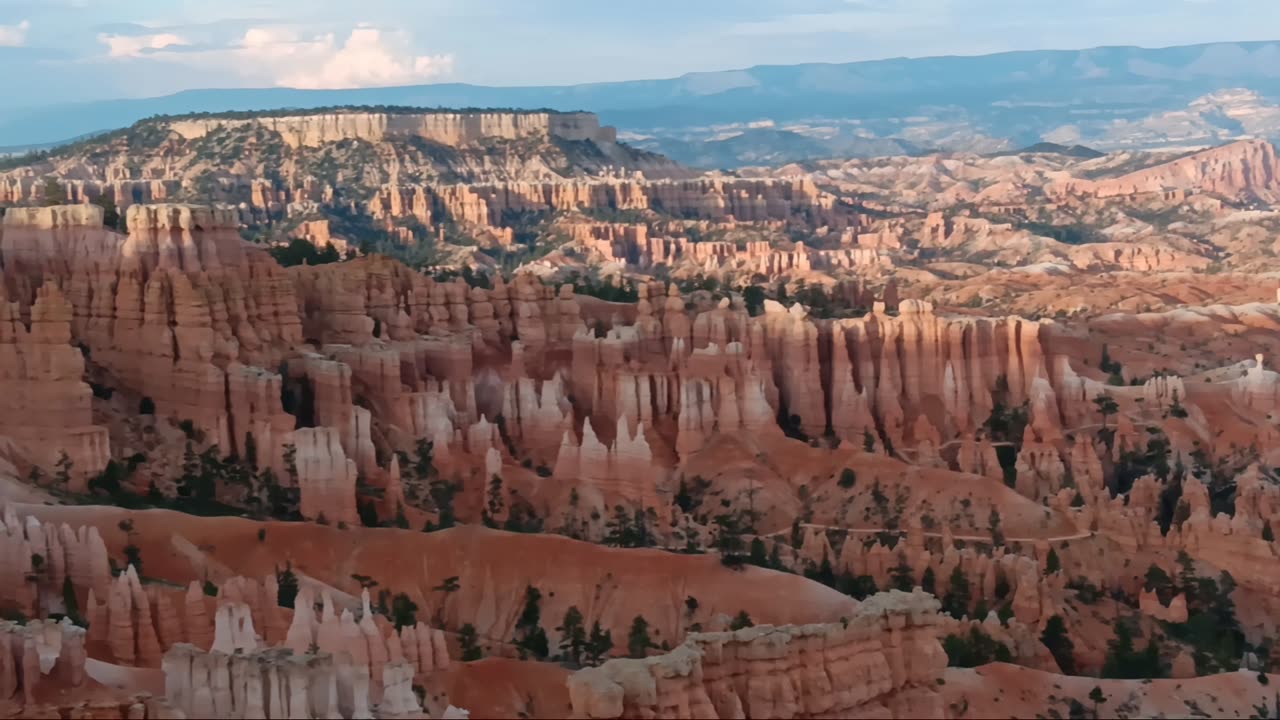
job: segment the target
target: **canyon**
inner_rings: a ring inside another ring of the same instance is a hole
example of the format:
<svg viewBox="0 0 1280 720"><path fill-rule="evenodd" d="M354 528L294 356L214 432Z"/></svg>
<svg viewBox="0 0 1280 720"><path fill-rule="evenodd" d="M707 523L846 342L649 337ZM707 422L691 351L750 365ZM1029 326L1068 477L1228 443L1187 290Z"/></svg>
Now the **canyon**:
<svg viewBox="0 0 1280 720"><path fill-rule="evenodd" d="M0 612L0 706L4 712L113 717L974 717L998 711L1002 693L1026 714L1105 705L1111 711L1176 712L1150 682L1205 710L1217 695L1267 709L1277 607L1280 383L1280 288L1271 272L1280 186L1274 147L1251 140L1188 153L966 155L835 161L703 175L623 146L589 114L336 110L320 113L153 119L123 135L0 173ZM356 173L365 145L380 159ZM247 160L217 159L234 145Z"/></svg>

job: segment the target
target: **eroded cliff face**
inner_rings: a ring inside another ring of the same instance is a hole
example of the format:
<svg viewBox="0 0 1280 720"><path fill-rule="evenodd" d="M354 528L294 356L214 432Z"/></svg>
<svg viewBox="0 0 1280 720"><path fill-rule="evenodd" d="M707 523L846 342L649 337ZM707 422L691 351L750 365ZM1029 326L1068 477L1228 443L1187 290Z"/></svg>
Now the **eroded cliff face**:
<svg viewBox="0 0 1280 720"><path fill-rule="evenodd" d="M613 144L616 140L616 130L600 126L598 117L591 113L513 112L431 112L409 113L342 112L242 119L217 117L166 121L160 126L188 140L202 138L214 130L224 128L261 127L278 134L289 147L315 147L344 140L362 140L378 144L391 137L412 137L455 147L474 145L482 141L560 138L566 140Z"/></svg>
<svg viewBox="0 0 1280 720"><path fill-rule="evenodd" d="M1263 140L1244 140L1200 152L1149 168L1097 182L1072 182L1061 188L1067 192L1087 193L1100 198L1199 190L1231 197L1247 197L1273 201L1280 197L1280 163L1273 145Z"/></svg>
<svg viewBox="0 0 1280 720"><path fill-rule="evenodd" d="M944 717L944 707L936 688L947 659L936 636L938 602L926 594L893 591L868 598L846 622L819 625L761 626L729 632L691 634L682 645L669 653L640 660L616 658L601 666L578 671L569 678L570 696L576 718L884 717L891 718Z"/></svg>
<svg viewBox="0 0 1280 720"><path fill-rule="evenodd" d="M677 216L720 220L731 218L744 222L782 221L794 213L804 211L822 213L833 219L839 215L834 208L834 198L825 195L809 179L776 179L705 178L670 180L654 180L611 178L585 178L558 182L522 182L414 187L386 187L370 208L372 216L402 217L433 202L441 207L447 218L484 227L499 227L507 213L604 209L624 211L655 208Z"/></svg>
<svg viewBox="0 0 1280 720"><path fill-rule="evenodd" d="M1089 410L1089 391L1066 357L1054 356L1051 324L1017 319L947 318L919 300L879 306L862 319L822 321L770 303L756 319L727 299L714 308L690 312L675 286L645 285L628 321L607 316L590 329L571 287L548 287L527 274L488 289L431 280L383 257L284 271L259 249L241 242L229 212L189 206L131 206L127 237L95 228L96 215L53 211L9 218L0 241L0 256L20 314L30 312L38 331L46 317L66 317L71 329L34 335L64 343L74 362L78 343L119 388L151 401L160 416L189 422L222 451L246 454L302 488L302 515L353 524L357 477L388 488L391 455L429 439L440 471L493 475L527 460L574 479L591 507L656 506L666 474L698 455L714 438L735 435L781 439L780 424L813 437L833 436L849 443L888 447L921 465L999 475L976 438L996 403L1028 406L1030 440L1051 443ZM106 456L92 445L80 451L87 467L100 467ZM284 397L305 398L307 406L284 408ZM1029 496L1058 491L1061 477ZM83 408L86 387L72 387ZM39 451L60 452L48 442Z"/></svg>

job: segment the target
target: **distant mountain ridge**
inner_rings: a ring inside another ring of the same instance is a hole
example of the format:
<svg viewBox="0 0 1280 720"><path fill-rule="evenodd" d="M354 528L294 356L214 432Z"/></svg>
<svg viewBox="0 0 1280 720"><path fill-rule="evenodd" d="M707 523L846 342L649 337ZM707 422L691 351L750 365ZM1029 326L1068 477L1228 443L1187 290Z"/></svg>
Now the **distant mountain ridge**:
<svg viewBox="0 0 1280 720"><path fill-rule="evenodd" d="M783 162L842 151L839 137L855 155L860 147L849 139L880 142L880 149L863 142L866 151L910 152L912 147L987 152L1028 146L1043 141L1114 148L1163 142L1180 113L1191 112L1207 139L1219 142L1239 136L1280 137L1280 113L1270 112L1280 97L1280 41L1206 44L1155 49L1128 47L1013 52L971 57L900 58L853 63L762 66L733 71L688 74L679 78L553 87L492 87L452 84L349 90L193 90L159 98L114 100L28 109L0 108L0 146L38 145L128 125L147 116L345 105L542 108L596 112L604 123L651 138L641 146L728 167L767 160ZM1192 107L1198 100L1225 91L1228 100ZM724 144L679 151L679 143L704 144L709 140ZM1240 116L1241 90L1255 106ZM747 133L764 123L775 133Z"/></svg>
<svg viewBox="0 0 1280 720"><path fill-rule="evenodd" d="M996 152L988 155L992 157L997 157L1026 154L1053 154L1084 159L1097 159L1106 155L1092 148L1080 145L1067 146L1050 142L1041 142L1017 150Z"/></svg>

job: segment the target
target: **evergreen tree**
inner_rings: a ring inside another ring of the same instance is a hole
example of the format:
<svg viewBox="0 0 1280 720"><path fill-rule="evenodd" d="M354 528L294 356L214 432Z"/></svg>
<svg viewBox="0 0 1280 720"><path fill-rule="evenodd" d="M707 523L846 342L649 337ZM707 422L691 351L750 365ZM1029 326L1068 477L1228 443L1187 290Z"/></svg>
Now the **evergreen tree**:
<svg viewBox="0 0 1280 720"><path fill-rule="evenodd" d="M1138 679L1160 678L1165 674L1160 658L1160 648L1154 637L1150 638L1146 647L1140 652L1135 650L1133 629L1128 619L1121 619L1114 624L1114 637L1108 644L1108 651L1104 661L1101 678Z"/></svg>
<svg viewBox="0 0 1280 720"><path fill-rule="evenodd" d="M257 459L257 449L255 437L251 431L245 435L244 448L245 461L252 469L257 470L258 466Z"/></svg>
<svg viewBox="0 0 1280 720"><path fill-rule="evenodd" d="M763 311L764 302L766 298L765 290L759 286L755 285L750 285L743 290L743 297L745 306L748 312L749 316L754 317L761 315Z"/></svg>
<svg viewBox="0 0 1280 720"><path fill-rule="evenodd" d="M299 589L299 584L296 576L291 568L291 564L287 564L284 570L277 570L276 575L278 587L277 598L277 604L281 607L293 609L295 606L295 602Z"/></svg>
<svg viewBox="0 0 1280 720"><path fill-rule="evenodd" d="M768 567L775 570L784 571L786 569L783 564L781 557L780 543L776 538L771 547L768 559Z"/></svg>
<svg viewBox="0 0 1280 720"><path fill-rule="evenodd" d="M357 509L361 522L364 527L378 527L380 522L377 510L373 502L357 502Z"/></svg>
<svg viewBox="0 0 1280 720"><path fill-rule="evenodd" d="M761 538L757 537L752 539L750 546L750 551L748 561L752 564L761 567L770 567L769 560L766 551L764 542Z"/></svg>
<svg viewBox="0 0 1280 720"><path fill-rule="evenodd" d="M616 505L612 516L606 523L606 531L603 541L606 545L618 547L630 547L635 534L631 527L631 516L622 505Z"/></svg>
<svg viewBox="0 0 1280 720"><path fill-rule="evenodd" d="M496 474L491 477L488 490L486 509L482 514L482 522L487 527L493 528L497 527L497 518L501 516L504 509L504 504L502 492L503 484L502 478Z"/></svg>
<svg viewBox="0 0 1280 720"><path fill-rule="evenodd" d="M998 511L993 505L989 517L989 528L992 538L993 545L997 547L1003 546L1005 541L1001 525L1001 519Z"/></svg>
<svg viewBox="0 0 1280 720"><path fill-rule="evenodd" d="M646 656L649 649L656 647L650 638L648 622L641 616L636 616L629 631L627 645L629 658L642 658Z"/></svg>
<svg viewBox="0 0 1280 720"><path fill-rule="evenodd" d="M838 484L840 487L846 490L852 489L856 485L857 477L855 471L850 468L844 468L841 472Z"/></svg>
<svg viewBox="0 0 1280 720"><path fill-rule="evenodd" d="M391 603L390 614L396 629L417 625L416 613L419 607L406 593L397 593Z"/></svg>
<svg viewBox="0 0 1280 720"><path fill-rule="evenodd" d="M53 177L49 177L45 179L43 191L44 206L50 206L67 204L68 200L65 188L59 180Z"/></svg>
<svg viewBox="0 0 1280 720"><path fill-rule="evenodd" d="M969 610L971 602L971 593L969 581L961 566L957 564L950 577L949 588L942 601L942 607L943 611L955 618L959 619L965 617Z"/></svg>
<svg viewBox="0 0 1280 720"><path fill-rule="evenodd" d="M970 668L995 662L1012 662L1012 654L1008 647L992 638L978 626L973 626L967 635L949 635L943 641L943 647L948 657L948 665L953 667Z"/></svg>
<svg viewBox="0 0 1280 720"><path fill-rule="evenodd" d="M1093 401L1099 413L1102 417L1103 430L1107 429L1107 418L1118 413L1119 407L1116 401L1109 395L1104 393L1096 396Z"/></svg>
<svg viewBox="0 0 1280 720"><path fill-rule="evenodd" d="M715 521L718 527L715 539L715 547L720 552L722 564L732 567L740 566L747 558L743 557L745 546L742 536L742 530L739 517L736 513L727 513L716 516Z"/></svg>
<svg viewBox="0 0 1280 720"><path fill-rule="evenodd" d="M130 544L123 549L126 557L126 564L134 567L136 573L140 576L142 575L142 560L140 554L140 550L136 545Z"/></svg>
<svg viewBox="0 0 1280 720"><path fill-rule="evenodd" d="M586 648L586 655L591 665L599 665L609 654L613 648L611 632L602 629L598 621L595 621L589 633Z"/></svg>
<svg viewBox="0 0 1280 720"><path fill-rule="evenodd" d="M288 443L283 446L283 453L282 457L285 465L286 473L289 477L290 481L292 487L297 487L299 476L296 463L297 447L292 443Z"/></svg>
<svg viewBox="0 0 1280 720"><path fill-rule="evenodd" d="M1041 641L1055 658L1062 673L1068 675L1075 674L1074 655L1074 646L1068 634L1063 618L1058 615L1052 615L1048 620L1041 637Z"/></svg>
<svg viewBox="0 0 1280 720"><path fill-rule="evenodd" d="M908 565L904 554L900 553L898 557L899 561L897 565L890 569L890 573L892 580L892 585L895 589L906 592L911 592L915 585L912 568Z"/></svg>
<svg viewBox="0 0 1280 720"><path fill-rule="evenodd" d="M746 628L753 627L754 623L750 616L745 610L741 610L731 621L729 626L729 630L734 631Z"/></svg>
<svg viewBox="0 0 1280 720"><path fill-rule="evenodd" d="M540 608L541 592L533 586L526 586L525 601L522 612L515 625L516 636L514 643L519 650L522 658L527 654L539 660L546 659L549 653L548 640L544 631L540 625Z"/></svg>
<svg viewBox="0 0 1280 720"><path fill-rule="evenodd" d="M561 636L559 647L562 657L574 666L580 666L588 644L588 637L582 614L576 606L571 606L566 612L561 625L555 629Z"/></svg>
<svg viewBox="0 0 1280 720"><path fill-rule="evenodd" d="M936 579L934 571L931 567L927 567L922 576L921 581L921 588L926 592L932 595L936 595Z"/></svg>
<svg viewBox="0 0 1280 720"><path fill-rule="evenodd" d="M1088 698L1093 704L1093 711L1094 717L1099 717L1099 706L1106 701L1106 697L1099 686L1095 686L1089 693Z"/></svg>
<svg viewBox="0 0 1280 720"><path fill-rule="evenodd" d="M121 226L123 219L113 198L108 195L104 194L93 202L103 209L103 219L104 227L116 230L124 230Z"/></svg>
<svg viewBox="0 0 1280 720"><path fill-rule="evenodd" d="M64 577L62 589L62 594L67 618L71 619L74 624L82 627L86 627L86 622L80 615L78 605L78 600L69 574Z"/></svg>
<svg viewBox="0 0 1280 720"><path fill-rule="evenodd" d="M689 489L683 476L679 480L677 492L674 497L674 502L681 511L687 514L691 514L694 508L692 495L690 494Z"/></svg>
<svg viewBox="0 0 1280 720"><path fill-rule="evenodd" d="M478 644L478 636L475 628L470 622L462 626L459 631L459 643L461 651L461 660L464 662L476 661L482 658L482 652Z"/></svg>
<svg viewBox="0 0 1280 720"><path fill-rule="evenodd" d="M1061 569L1061 563L1059 557L1054 549L1050 548L1046 558L1046 562L1045 575L1051 575L1060 571Z"/></svg>

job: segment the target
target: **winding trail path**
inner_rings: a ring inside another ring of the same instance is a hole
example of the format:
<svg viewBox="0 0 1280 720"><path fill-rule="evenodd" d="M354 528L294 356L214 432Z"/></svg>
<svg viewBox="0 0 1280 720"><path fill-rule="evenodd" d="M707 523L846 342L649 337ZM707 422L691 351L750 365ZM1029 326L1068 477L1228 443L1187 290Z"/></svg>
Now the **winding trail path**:
<svg viewBox="0 0 1280 720"><path fill-rule="evenodd" d="M1042 541L1049 542L1055 542L1085 539L1096 535L1094 531L1083 531L1072 535L1033 538L1005 537L1005 543L1014 542L1020 542L1033 543ZM802 528L814 528L860 534L876 534L884 532L905 533L901 530L861 528L849 528L811 523L801 523ZM952 534L952 538L958 540L988 542L992 539L990 535L958 535ZM772 537L778 535L790 533L791 529L784 529L765 534L761 537ZM944 533L929 531L921 531L925 537L944 537Z"/></svg>

